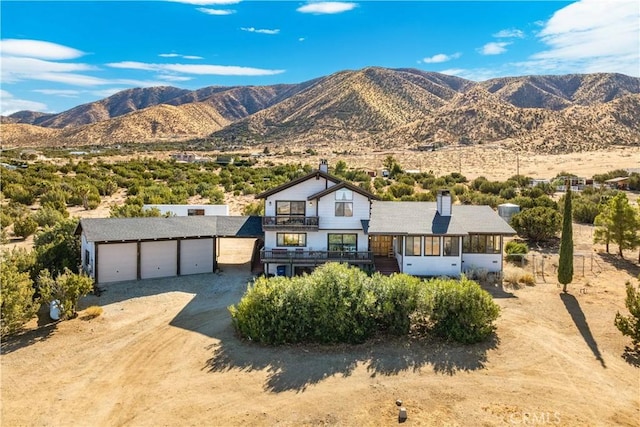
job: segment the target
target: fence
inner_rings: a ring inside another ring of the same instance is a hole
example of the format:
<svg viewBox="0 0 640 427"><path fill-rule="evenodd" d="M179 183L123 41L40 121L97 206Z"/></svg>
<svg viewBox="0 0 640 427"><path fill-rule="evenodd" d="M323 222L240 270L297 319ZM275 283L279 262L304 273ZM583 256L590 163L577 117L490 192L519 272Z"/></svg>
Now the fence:
<svg viewBox="0 0 640 427"><path fill-rule="evenodd" d="M559 261L559 254L555 253L551 254L530 253L525 255L509 255L509 260L504 262L508 265L512 265L522 268L524 272L531 273L537 282L547 283L557 281L557 273ZM586 278L599 276L605 269L600 258L593 253L574 253L573 259L574 277L581 277Z"/></svg>

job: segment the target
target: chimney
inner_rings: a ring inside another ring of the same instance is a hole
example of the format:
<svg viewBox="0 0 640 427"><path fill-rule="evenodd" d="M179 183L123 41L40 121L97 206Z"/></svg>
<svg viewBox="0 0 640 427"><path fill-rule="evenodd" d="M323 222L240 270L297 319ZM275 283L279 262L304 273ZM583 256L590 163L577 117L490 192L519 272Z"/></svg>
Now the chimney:
<svg viewBox="0 0 640 427"><path fill-rule="evenodd" d="M320 162L319 167L319 171L324 173L328 173L328 161L325 159L321 159Z"/></svg>
<svg viewBox="0 0 640 427"><path fill-rule="evenodd" d="M437 211L440 216L451 216L452 208L452 201L451 196L449 190L438 190L437 197Z"/></svg>

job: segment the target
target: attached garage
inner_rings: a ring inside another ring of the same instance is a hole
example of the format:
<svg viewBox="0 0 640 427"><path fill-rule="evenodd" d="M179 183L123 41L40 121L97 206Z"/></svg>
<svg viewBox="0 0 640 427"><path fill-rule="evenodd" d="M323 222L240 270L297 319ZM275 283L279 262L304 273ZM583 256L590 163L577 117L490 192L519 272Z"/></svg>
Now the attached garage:
<svg viewBox="0 0 640 427"><path fill-rule="evenodd" d="M100 284L120 281L166 277L194 274L211 273L215 271L217 255L216 247L218 238L263 238L261 217L255 216L246 217L236 216L190 216L192 217L122 218L86 218L81 219L75 234L82 236L81 243L85 261L82 268ZM91 268L91 258L95 258L95 270Z"/></svg>
<svg viewBox="0 0 640 427"><path fill-rule="evenodd" d="M166 241L155 241L141 242L140 257L140 278L143 279L177 276L177 240L168 240Z"/></svg>
<svg viewBox="0 0 640 427"><path fill-rule="evenodd" d="M182 240L180 243L180 275L184 275L210 273L214 271L214 238L204 238L202 239L194 239Z"/></svg>
<svg viewBox="0 0 640 427"><path fill-rule="evenodd" d="M95 278L97 282L114 282L130 280L135 280L137 277L137 243L105 243L97 245L97 277Z"/></svg>

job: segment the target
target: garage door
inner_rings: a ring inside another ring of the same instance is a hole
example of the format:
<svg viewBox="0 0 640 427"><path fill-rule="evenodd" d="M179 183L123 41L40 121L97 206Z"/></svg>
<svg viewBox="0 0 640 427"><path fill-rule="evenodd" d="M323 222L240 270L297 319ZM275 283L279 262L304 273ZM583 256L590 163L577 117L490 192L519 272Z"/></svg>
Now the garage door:
<svg viewBox="0 0 640 427"><path fill-rule="evenodd" d="M141 279L176 276L177 274L177 241L155 241L153 242L141 242Z"/></svg>
<svg viewBox="0 0 640 427"><path fill-rule="evenodd" d="M137 243L119 243L117 244L98 244L97 275L97 283L103 283L131 280L137 280Z"/></svg>
<svg viewBox="0 0 640 427"><path fill-rule="evenodd" d="M181 251L180 258L180 275L207 273L213 272L213 239L195 239L193 240L182 240L180 247Z"/></svg>

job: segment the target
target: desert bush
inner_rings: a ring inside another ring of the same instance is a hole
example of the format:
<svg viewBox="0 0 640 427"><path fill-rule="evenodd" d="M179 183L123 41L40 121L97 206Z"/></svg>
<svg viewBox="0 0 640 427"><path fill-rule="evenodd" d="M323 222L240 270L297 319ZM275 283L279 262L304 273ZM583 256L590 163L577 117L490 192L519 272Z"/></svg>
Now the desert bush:
<svg viewBox="0 0 640 427"><path fill-rule="evenodd" d="M9 262L5 262L6 252L3 256L3 264L0 270L0 281L2 285L0 288L0 335L5 336L13 333L17 331L29 320L36 314L39 305L34 300L34 291L33 284L27 272L21 272L16 264Z"/></svg>
<svg viewBox="0 0 640 427"><path fill-rule="evenodd" d="M87 318L92 319L102 315L103 311L102 307L94 305L89 307L85 310L85 313Z"/></svg>
<svg viewBox="0 0 640 427"><path fill-rule="evenodd" d="M33 216L35 220L40 227L53 226L58 223L64 220L66 216L64 214L52 207L47 205L40 208L35 212ZM65 208L65 213L69 214L68 213Z"/></svg>
<svg viewBox="0 0 640 427"><path fill-rule="evenodd" d="M32 215L25 215L25 216L18 218L14 221L14 234L20 237L25 238L33 234L38 228L38 224Z"/></svg>
<svg viewBox="0 0 640 427"><path fill-rule="evenodd" d="M43 302L50 302L55 300L59 301L60 315L60 319L67 319L75 317L77 310L76 311L78 300L93 290L93 279L87 276L71 272L69 269L65 268L62 273L53 279L49 271L45 269L40 272L38 279L38 288Z"/></svg>
<svg viewBox="0 0 640 427"><path fill-rule="evenodd" d="M511 225L521 237L528 239L535 242L549 239L556 236L560 230L561 224L561 215L557 210L546 207L536 207L522 211L511 218Z"/></svg>
<svg viewBox="0 0 640 427"><path fill-rule="evenodd" d="M493 322L498 318L500 311L499 306L493 301L492 297L475 282L463 277L458 281L447 279L432 279L426 283L426 295L428 310L428 319L431 331L436 335L446 339L468 344L482 341L490 336L495 328Z"/></svg>
<svg viewBox="0 0 640 427"><path fill-rule="evenodd" d="M523 256L528 253L528 247L526 243L514 241L513 240L506 243L505 248L505 253L507 254L505 258L508 261L516 261L518 262L522 260Z"/></svg>
<svg viewBox="0 0 640 427"><path fill-rule="evenodd" d="M533 275L529 273L523 273L518 280L518 282L524 284L528 286L535 286L535 279Z"/></svg>
<svg viewBox="0 0 640 427"><path fill-rule="evenodd" d="M409 333L411 325L411 317L418 307L421 280L415 277L401 274L389 276L385 276L377 274L373 279L371 283L373 292L375 296L375 314L379 331L389 332L394 335L403 335Z"/></svg>
<svg viewBox="0 0 640 427"><path fill-rule="evenodd" d="M619 329L622 334L631 338L633 344L637 349L640 345L640 292L629 282L626 282L626 294L625 305L630 314L628 316L624 316L617 311L614 322L615 326Z"/></svg>

